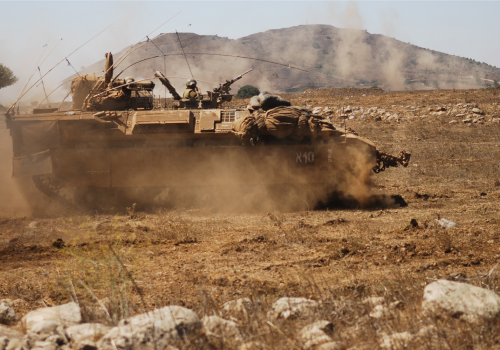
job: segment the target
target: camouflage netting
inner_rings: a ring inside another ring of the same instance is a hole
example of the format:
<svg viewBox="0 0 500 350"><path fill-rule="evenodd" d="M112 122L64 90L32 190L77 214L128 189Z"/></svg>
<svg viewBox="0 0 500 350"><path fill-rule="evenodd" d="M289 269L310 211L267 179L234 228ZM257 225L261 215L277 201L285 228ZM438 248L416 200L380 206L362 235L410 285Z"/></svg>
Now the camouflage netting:
<svg viewBox="0 0 500 350"><path fill-rule="evenodd" d="M319 116L312 115L309 110L296 107L289 107L281 106L265 111L261 109L254 111L251 115L238 119L233 123L232 130L240 139L244 144L253 143L260 137L266 135L270 135L279 139L283 139L288 137L294 140L299 141L306 137L315 137L321 132L322 128L335 130L332 124L328 121Z"/></svg>
<svg viewBox="0 0 500 350"><path fill-rule="evenodd" d="M71 110L81 109L83 105L85 99L94 85L100 78L92 74L86 74L77 77L73 79L71 85L72 103Z"/></svg>
<svg viewBox="0 0 500 350"><path fill-rule="evenodd" d="M92 97L88 102L89 106L86 107L91 110L124 110L123 106L127 106L127 102L131 97L127 95L121 90L113 90L111 91L107 91L100 95Z"/></svg>

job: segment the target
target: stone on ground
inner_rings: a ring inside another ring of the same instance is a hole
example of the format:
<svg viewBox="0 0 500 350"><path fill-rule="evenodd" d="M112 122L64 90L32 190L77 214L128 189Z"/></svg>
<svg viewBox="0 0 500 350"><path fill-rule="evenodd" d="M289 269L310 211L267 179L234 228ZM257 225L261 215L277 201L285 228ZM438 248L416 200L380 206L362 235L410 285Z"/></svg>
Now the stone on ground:
<svg viewBox="0 0 500 350"><path fill-rule="evenodd" d="M19 342L23 338L24 334L15 330L8 328L4 326L0 325L0 350L9 349L15 344Z"/></svg>
<svg viewBox="0 0 500 350"><path fill-rule="evenodd" d="M486 289L473 286L468 284L455 282L446 280L440 280L425 286L422 304L422 311L428 315L439 315L443 314L453 317L462 318L471 322L476 322L482 320L491 320L497 318L500 314L500 296L493 292Z"/></svg>
<svg viewBox="0 0 500 350"><path fill-rule="evenodd" d="M409 343L413 340L413 335L408 332L404 332L400 333L395 333L391 335L384 334L380 339L379 344L381 349L391 349L391 350L408 348Z"/></svg>
<svg viewBox="0 0 500 350"><path fill-rule="evenodd" d="M241 332L236 323L221 318L217 316L205 316L203 319L203 326L210 343L217 348L233 348L244 340L244 338Z"/></svg>
<svg viewBox="0 0 500 350"><path fill-rule="evenodd" d="M30 312L23 317L23 321L28 331L38 323L43 322L52 321L58 325L65 327L67 327L81 323L81 315L79 306L75 302L69 303L53 307L41 308Z"/></svg>
<svg viewBox="0 0 500 350"><path fill-rule="evenodd" d="M319 305L316 301L308 299L303 298L283 297L275 302L272 306L267 316L272 319L285 318L283 319L294 318L301 318L310 317L317 313Z"/></svg>
<svg viewBox="0 0 500 350"><path fill-rule="evenodd" d="M139 315L120 321L118 326L111 329L97 344L99 350L126 350L139 349L152 350L156 348L163 349L171 342L176 342L198 334L202 327L202 325L197 315L191 310L178 306L169 306Z"/></svg>
<svg viewBox="0 0 500 350"><path fill-rule="evenodd" d="M299 341L303 344L303 349L312 349L316 346L325 343L333 341L330 336L333 334L334 329L334 325L330 322L325 320L321 320L313 323L306 326L298 333L297 337Z"/></svg>
<svg viewBox="0 0 500 350"><path fill-rule="evenodd" d="M7 299L2 299L4 300L0 300L0 324L9 325L14 323L18 321L19 318L12 306L11 301Z"/></svg>
<svg viewBox="0 0 500 350"><path fill-rule="evenodd" d="M252 301L248 298L240 298L240 299L229 301L223 304L222 309L223 314L228 316L233 317L239 320L248 320L248 311L252 310L253 305Z"/></svg>
<svg viewBox="0 0 500 350"><path fill-rule="evenodd" d="M71 341L73 348L78 350L82 349L97 349L97 342L112 328L102 324L96 323L85 323L78 325L72 326L66 329L66 333Z"/></svg>

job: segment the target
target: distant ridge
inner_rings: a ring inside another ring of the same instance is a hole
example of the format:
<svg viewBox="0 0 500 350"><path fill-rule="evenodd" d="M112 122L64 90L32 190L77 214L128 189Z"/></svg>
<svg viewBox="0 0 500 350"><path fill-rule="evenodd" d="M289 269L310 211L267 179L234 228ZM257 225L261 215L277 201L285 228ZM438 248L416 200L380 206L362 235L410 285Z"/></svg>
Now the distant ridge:
<svg viewBox="0 0 500 350"><path fill-rule="evenodd" d="M250 68L255 70L234 85L234 89L247 84L257 85L261 90L284 92L298 91L311 87L366 87L377 86L384 89L399 90L450 88L478 88L496 84L500 79L500 69L484 63L423 48L379 34L371 34L363 30L337 28L329 25L301 25L288 28L270 30L236 39L230 39L213 35L199 35L191 33L180 33L181 40L195 78L209 82L199 82L202 90L212 89L217 84L240 74ZM172 77L172 83L179 89L183 89L184 80L191 77L175 34L167 34L155 40L155 44L168 56L147 60L123 72L122 77L151 78L156 70L164 71L167 76ZM140 60L163 54L152 44L147 44L132 54L115 70L116 74L129 65ZM192 53L212 53L245 56L273 61L306 69L309 73L263 62L227 57L201 55ZM102 71L105 61L100 61L79 73Z"/></svg>

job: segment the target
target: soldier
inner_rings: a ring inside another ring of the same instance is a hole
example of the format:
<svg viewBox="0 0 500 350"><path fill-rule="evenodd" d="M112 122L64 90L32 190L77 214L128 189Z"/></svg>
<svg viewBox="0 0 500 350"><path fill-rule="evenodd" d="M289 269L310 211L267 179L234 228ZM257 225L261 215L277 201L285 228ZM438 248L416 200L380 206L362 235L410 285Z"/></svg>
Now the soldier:
<svg viewBox="0 0 500 350"><path fill-rule="evenodd" d="M202 99L202 95L199 92L197 86L197 82L193 79L191 79L186 82L186 89L184 92L183 98L186 99L195 99L197 98Z"/></svg>

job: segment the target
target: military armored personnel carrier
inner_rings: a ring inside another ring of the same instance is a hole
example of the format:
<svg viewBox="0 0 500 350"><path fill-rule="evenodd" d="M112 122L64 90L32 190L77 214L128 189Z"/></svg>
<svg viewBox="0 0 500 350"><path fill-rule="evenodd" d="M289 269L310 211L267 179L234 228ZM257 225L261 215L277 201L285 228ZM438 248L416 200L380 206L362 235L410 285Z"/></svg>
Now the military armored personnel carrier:
<svg viewBox="0 0 500 350"><path fill-rule="evenodd" d="M269 99L259 108L224 108L223 103L231 100L230 87L241 76L226 82L206 94L187 99L182 98L161 72L155 74L173 95L174 104L170 109L154 107L152 92L155 84L151 81L138 82L131 79L112 79L112 54L107 54L105 76L79 76L72 81L73 107L66 111L39 108L26 115L16 115L14 107L7 112L5 119L13 140L13 176L33 183L39 191L48 198L68 206L82 205L103 209L117 202L127 206L138 201L153 201L157 204L185 205L202 200L209 200L214 205L243 205L265 209L266 204L283 209L312 208L335 192L354 197L362 203L364 194L361 188L367 187L372 170L378 172L389 166L408 165L409 154L403 152L397 157L381 153L371 141L352 134L336 130L329 121L313 115L308 111Z"/></svg>

